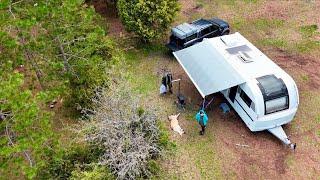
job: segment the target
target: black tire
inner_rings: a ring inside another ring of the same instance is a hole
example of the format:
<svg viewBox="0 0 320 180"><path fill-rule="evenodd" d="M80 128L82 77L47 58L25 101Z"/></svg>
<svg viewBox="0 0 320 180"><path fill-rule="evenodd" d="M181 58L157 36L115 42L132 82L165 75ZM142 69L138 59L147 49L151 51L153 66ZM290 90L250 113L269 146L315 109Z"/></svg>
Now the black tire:
<svg viewBox="0 0 320 180"><path fill-rule="evenodd" d="M227 35L230 33L230 30L228 29L222 32L224 33L220 34L222 35L220 36Z"/></svg>

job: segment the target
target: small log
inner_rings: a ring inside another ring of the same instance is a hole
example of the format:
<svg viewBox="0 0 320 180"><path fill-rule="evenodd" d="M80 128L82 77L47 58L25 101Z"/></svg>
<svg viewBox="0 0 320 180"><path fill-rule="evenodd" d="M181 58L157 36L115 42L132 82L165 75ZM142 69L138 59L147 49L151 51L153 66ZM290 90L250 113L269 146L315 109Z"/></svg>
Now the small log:
<svg viewBox="0 0 320 180"><path fill-rule="evenodd" d="M236 146L245 147L249 147L247 148L251 147L249 145L241 144L236 144Z"/></svg>

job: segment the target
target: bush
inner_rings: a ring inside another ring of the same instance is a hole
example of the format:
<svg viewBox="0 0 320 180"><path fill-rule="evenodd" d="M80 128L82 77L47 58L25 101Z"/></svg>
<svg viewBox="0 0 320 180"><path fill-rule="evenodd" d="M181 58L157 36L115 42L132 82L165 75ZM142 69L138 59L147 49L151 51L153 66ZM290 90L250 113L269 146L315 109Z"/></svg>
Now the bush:
<svg viewBox="0 0 320 180"><path fill-rule="evenodd" d="M89 168L83 171L82 171L78 169L72 172L72 177L71 175L70 179L75 180L81 179L82 180L108 180L115 179L115 178L108 169L104 166L99 165L95 164L91 164L88 166Z"/></svg>
<svg viewBox="0 0 320 180"><path fill-rule="evenodd" d="M68 179L76 174L79 174L82 170L83 172L93 170L92 164L95 164L100 156L102 151L98 148L91 146L74 144L69 148L65 149L58 153L52 155L51 158L45 167L44 167L39 171L38 178L44 179L48 179L52 178L57 179Z"/></svg>
<svg viewBox="0 0 320 180"><path fill-rule="evenodd" d="M131 93L127 85L121 82L119 83L109 85L110 92L105 91L94 100L97 106L96 107L94 113L91 117L91 122L86 131L87 136L86 141L95 146L100 147L105 150L99 160L99 164L108 165L111 171L116 175L118 179L134 179L138 177L147 177L151 175L148 163L150 159L153 159L159 156L162 150L162 146L159 145L160 141L160 131L157 122L157 117L153 108L149 107L144 109L139 105L138 98Z"/></svg>
<svg viewBox="0 0 320 180"><path fill-rule="evenodd" d="M139 36L143 40L147 42L151 41L154 39L158 38L165 33L168 28L173 21L179 9L178 5L177 0L146 0L142 1L134 0L130 1L124 0L118 0L117 5L119 15L123 23L128 31L133 32Z"/></svg>

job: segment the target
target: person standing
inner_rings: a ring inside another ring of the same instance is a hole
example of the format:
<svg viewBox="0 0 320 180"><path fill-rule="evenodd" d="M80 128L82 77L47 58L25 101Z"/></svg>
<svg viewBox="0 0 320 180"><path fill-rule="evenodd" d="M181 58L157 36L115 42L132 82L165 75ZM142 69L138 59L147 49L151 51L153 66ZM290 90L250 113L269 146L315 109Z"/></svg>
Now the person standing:
<svg viewBox="0 0 320 180"><path fill-rule="evenodd" d="M208 117L204 110L200 110L196 115L196 119L199 124L201 127L200 135L204 135L206 127L208 121Z"/></svg>

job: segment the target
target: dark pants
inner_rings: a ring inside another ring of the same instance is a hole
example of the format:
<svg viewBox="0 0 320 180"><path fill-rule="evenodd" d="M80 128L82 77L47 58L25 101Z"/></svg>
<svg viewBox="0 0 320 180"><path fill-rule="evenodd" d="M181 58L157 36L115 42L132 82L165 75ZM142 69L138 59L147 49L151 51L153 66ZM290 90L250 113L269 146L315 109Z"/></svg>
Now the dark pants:
<svg viewBox="0 0 320 180"><path fill-rule="evenodd" d="M204 135L206 126L201 125L201 129L200 134L203 135Z"/></svg>

